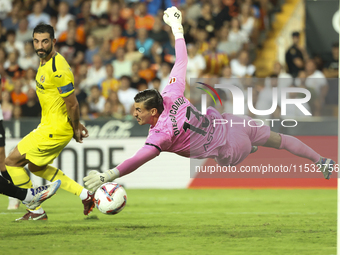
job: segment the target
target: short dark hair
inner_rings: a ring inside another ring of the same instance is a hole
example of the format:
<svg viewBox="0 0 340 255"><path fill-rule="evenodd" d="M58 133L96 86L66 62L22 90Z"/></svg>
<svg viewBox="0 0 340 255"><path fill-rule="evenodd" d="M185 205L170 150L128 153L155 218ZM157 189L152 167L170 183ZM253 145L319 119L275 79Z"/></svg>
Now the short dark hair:
<svg viewBox="0 0 340 255"><path fill-rule="evenodd" d="M146 56L143 56L140 61L146 61L150 62L150 58Z"/></svg>
<svg viewBox="0 0 340 255"><path fill-rule="evenodd" d="M300 35L301 34L297 31L296 31L292 33L292 37L299 37Z"/></svg>
<svg viewBox="0 0 340 255"><path fill-rule="evenodd" d="M15 37L16 33L15 30L11 29L9 29L6 33L6 37L10 35L14 35Z"/></svg>
<svg viewBox="0 0 340 255"><path fill-rule="evenodd" d="M130 84L131 82L131 80L130 76L126 75L122 75L119 80L127 79L129 82Z"/></svg>
<svg viewBox="0 0 340 255"><path fill-rule="evenodd" d="M141 79L137 82L137 86L141 84L145 84L148 85L148 84L146 80L142 78L139 78Z"/></svg>
<svg viewBox="0 0 340 255"><path fill-rule="evenodd" d="M160 78L156 77L151 81L154 82L161 82Z"/></svg>
<svg viewBox="0 0 340 255"><path fill-rule="evenodd" d="M93 89L97 89L100 90L100 87L97 85L92 85L90 88L91 92Z"/></svg>
<svg viewBox="0 0 340 255"><path fill-rule="evenodd" d="M49 33L51 39L53 40L55 38L54 33L54 29L51 25L45 24L40 24L36 26L33 31L33 37L35 33Z"/></svg>
<svg viewBox="0 0 340 255"><path fill-rule="evenodd" d="M135 95L134 100L137 103L144 102L144 107L148 110L150 110L155 107L160 115L163 111L164 109L163 103L163 99L161 95L157 90L153 89L147 89L145 90L140 92Z"/></svg>

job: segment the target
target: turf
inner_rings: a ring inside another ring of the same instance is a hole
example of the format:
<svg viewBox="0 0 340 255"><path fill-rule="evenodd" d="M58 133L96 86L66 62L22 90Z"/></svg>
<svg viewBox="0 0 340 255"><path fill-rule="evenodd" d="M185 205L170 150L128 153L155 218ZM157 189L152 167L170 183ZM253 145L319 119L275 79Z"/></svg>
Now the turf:
<svg viewBox="0 0 340 255"><path fill-rule="evenodd" d="M0 195L0 254L50 254L196 254L300 254L336 254L336 227L337 223L336 190L245 190L241 189L227 190L192 190L128 190L128 204L122 212L113 216L104 215L95 209L89 218L82 215L82 205L79 198L62 190L58 191L57 195L44 203L44 208L48 213L49 221L39 221L13 222L26 211L22 205L18 211L7 211L7 197Z"/></svg>

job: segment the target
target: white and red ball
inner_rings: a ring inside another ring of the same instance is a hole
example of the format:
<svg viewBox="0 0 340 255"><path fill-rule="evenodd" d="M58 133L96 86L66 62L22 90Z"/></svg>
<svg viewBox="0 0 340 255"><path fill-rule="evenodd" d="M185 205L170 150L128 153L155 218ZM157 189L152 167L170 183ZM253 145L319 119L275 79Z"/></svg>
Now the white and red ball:
<svg viewBox="0 0 340 255"><path fill-rule="evenodd" d="M116 214L123 210L126 204L127 200L127 195L125 189L120 185L111 181L100 186L97 190L95 194L95 202L97 209L101 212L105 214Z"/></svg>

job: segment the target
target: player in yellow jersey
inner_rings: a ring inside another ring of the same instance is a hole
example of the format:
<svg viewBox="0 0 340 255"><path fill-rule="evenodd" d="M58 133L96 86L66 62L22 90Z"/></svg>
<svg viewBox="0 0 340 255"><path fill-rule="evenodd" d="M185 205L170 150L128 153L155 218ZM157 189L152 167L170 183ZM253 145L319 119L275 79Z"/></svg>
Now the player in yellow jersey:
<svg viewBox="0 0 340 255"><path fill-rule="evenodd" d="M94 195L73 180L68 177L60 170L50 165L53 161L60 153L73 137L77 142L82 143L83 138L88 137L88 131L79 121L79 106L74 91L74 78L70 67L62 55L56 52L54 47L56 40L54 37L54 30L52 26L45 24L40 24L34 28L33 35L33 44L36 52L40 59L40 65L36 77L36 89L42 109L42 113L41 122L38 127L22 139L5 160L5 164L8 172L11 177L14 184L23 188L32 188L32 183L24 167L28 163L28 168L32 173L49 181L61 180L61 188L62 188L80 197L84 205L84 214L87 215L91 212L94 206ZM48 219L45 212L40 206L32 211L29 210L25 215L17 220L37 220Z"/></svg>

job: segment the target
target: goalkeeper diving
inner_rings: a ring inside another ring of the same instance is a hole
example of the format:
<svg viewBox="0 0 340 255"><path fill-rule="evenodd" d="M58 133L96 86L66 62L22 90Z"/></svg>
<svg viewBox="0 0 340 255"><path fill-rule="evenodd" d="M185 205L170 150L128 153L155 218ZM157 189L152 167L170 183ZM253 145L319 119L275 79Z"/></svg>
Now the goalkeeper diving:
<svg viewBox="0 0 340 255"><path fill-rule="evenodd" d="M329 179L334 161L328 158L322 157L311 148L296 138L288 135L281 134L271 131L269 126L257 126L253 120L254 126L234 127L229 127L222 125L213 126L213 119L225 119L234 122L243 122L244 118L227 113L221 114L212 107L208 107L206 115L202 115L184 96L186 69L188 60L186 46L183 34L182 19L182 13L175 7L171 7L164 12L163 21L170 26L175 39L176 60L169 78L169 82L161 94L157 91L148 89L140 92L134 97L134 116L140 125L151 124L147 139L143 147L137 151L134 155L114 168L101 173L93 169L83 180L87 189L94 191L104 183L112 181L134 171L144 164L157 156L163 151L172 152L184 157L201 159L206 158L214 158L220 166L236 165L243 161L249 154L256 151L258 146L262 146L286 150L297 156L309 159L316 164L322 164L321 170L325 179ZM246 117L247 120L252 121L251 117Z"/></svg>

